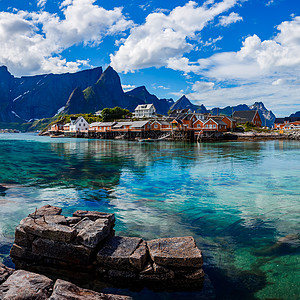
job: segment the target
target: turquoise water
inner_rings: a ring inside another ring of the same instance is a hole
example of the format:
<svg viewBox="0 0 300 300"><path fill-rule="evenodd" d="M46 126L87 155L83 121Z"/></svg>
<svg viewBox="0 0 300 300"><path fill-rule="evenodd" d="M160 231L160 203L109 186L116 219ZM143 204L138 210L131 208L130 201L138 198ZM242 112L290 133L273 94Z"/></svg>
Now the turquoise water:
<svg viewBox="0 0 300 300"><path fill-rule="evenodd" d="M136 299L206 299L299 299L300 259L299 223L300 201L300 143L295 141L234 142L201 144L170 143L166 142L144 144L132 142L73 139L53 139L22 134L0 134L0 184L8 189L0 189L0 259L10 266L8 254L14 238L14 229L21 219L36 208L48 203L62 207L64 214L69 215L76 209L96 210L116 213L116 230L118 235L137 236L147 239L187 235L194 236L204 255L206 273L209 277L202 292L154 293L145 289L138 292L116 290L121 293L130 294Z"/></svg>

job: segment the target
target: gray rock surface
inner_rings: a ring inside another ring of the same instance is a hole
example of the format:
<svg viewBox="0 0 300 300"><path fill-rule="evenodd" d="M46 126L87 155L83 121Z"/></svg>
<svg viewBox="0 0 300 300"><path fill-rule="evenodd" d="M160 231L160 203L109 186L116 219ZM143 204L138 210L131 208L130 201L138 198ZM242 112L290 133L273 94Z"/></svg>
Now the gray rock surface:
<svg viewBox="0 0 300 300"><path fill-rule="evenodd" d="M93 221L97 220L98 219L106 219L110 221L110 222L114 222L115 221L115 217L114 214L109 213L105 213L96 211L89 211L81 210L77 210L77 211L73 213L73 217L79 217L83 218L86 217Z"/></svg>
<svg viewBox="0 0 300 300"><path fill-rule="evenodd" d="M156 263L163 266L178 267L182 267L201 268L203 263L202 255L201 251L197 247L195 241L193 237L177 237L173 238L165 238L148 241L147 243L151 259Z"/></svg>
<svg viewBox="0 0 300 300"><path fill-rule="evenodd" d="M12 269L7 267L1 263L0 264L0 284L1 284L15 271Z"/></svg>
<svg viewBox="0 0 300 300"><path fill-rule="evenodd" d="M0 300L31 300L33 299L38 300L48 299L51 294L53 285L53 281L45 276L29 272L22 270L18 270L13 273L0 287Z"/></svg>
<svg viewBox="0 0 300 300"><path fill-rule="evenodd" d="M76 230L73 228L63 225L52 222L47 221L43 218L34 219L29 217L22 220L24 221L21 224L21 228L27 233L37 236L56 241L69 242L75 238L76 234Z"/></svg>
<svg viewBox="0 0 300 300"><path fill-rule="evenodd" d="M38 209L36 209L36 211L30 214L29 213L29 217L40 217L48 215L60 215L62 211L62 209L61 208L49 205L46 205Z"/></svg>
<svg viewBox="0 0 300 300"><path fill-rule="evenodd" d="M49 300L129 300L133 298L126 296L98 293L90 290L84 289L81 288L69 282L62 280L58 279L55 284L53 289L53 293Z"/></svg>
<svg viewBox="0 0 300 300"><path fill-rule="evenodd" d="M81 245L75 245L63 242L60 242L47 239L38 238L33 242L32 247L32 253L37 256L51 258L66 262L74 266L79 265L86 265L90 263L90 257L91 253L90 249Z"/></svg>
<svg viewBox="0 0 300 300"><path fill-rule="evenodd" d="M131 270L133 266L130 262L130 257L138 247L142 240L143 239L132 237L110 237L103 246L97 254L97 262L101 265L108 267L114 268L117 266L117 270Z"/></svg>
<svg viewBox="0 0 300 300"><path fill-rule="evenodd" d="M96 221L91 224L87 224L85 227L80 230L77 236L77 241L81 244L85 246L93 249L102 241L109 236L110 232L110 225L108 220L106 219L97 219Z"/></svg>

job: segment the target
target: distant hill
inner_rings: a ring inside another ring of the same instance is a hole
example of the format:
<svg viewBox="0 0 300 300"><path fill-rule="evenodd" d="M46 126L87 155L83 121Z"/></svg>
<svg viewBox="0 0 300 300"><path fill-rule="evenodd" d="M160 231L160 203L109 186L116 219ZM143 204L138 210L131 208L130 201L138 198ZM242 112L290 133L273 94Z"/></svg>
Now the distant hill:
<svg viewBox="0 0 300 300"><path fill-rule="evenodd" d="M290 118L299 117L300 117L300 111L298 111L294 113L289 116Z"/></svg>

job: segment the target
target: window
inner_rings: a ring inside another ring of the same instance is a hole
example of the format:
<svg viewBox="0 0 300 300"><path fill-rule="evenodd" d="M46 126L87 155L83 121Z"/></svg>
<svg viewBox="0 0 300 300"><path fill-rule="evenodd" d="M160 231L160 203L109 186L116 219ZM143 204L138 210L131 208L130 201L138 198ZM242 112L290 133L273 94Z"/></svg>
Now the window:
<svg viewBox="0 0 300 300"><path fill-rule="evenodd" d="M154 128L158 128L158 125L156 124L155 123Z"/></svg>
<svg viewBox="0 0 300 300"><path fill-rule="evenodd" d="M216 125L214 123L213 128L216 128Z"/></svg>
<svg viewBox="0 0 300 300"><path fill-rule="evenodd" d="M197 128L201 128L201 124L197 124Z"/></svg>
<svg viewBox="0 0 300 300"><path fill-rule="evenodd" d="M208 128L208 125L205 125L205 128Z"/></svg>
<svg viewBox="0 0 300 300"><path fill-rule="evenodd" d="M209 129L213 128L212 127L211 123L209 126Z"/></svg>

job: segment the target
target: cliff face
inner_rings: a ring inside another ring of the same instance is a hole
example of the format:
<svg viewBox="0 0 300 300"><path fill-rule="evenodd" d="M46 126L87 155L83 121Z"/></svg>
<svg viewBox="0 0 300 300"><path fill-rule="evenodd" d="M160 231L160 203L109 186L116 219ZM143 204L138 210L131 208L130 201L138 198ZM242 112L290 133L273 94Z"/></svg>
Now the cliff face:
<svg viewBox="0 0 300 300"><path fill-rule="evenodd" d="M66 105L68 99L73 90L77 87L84 89L97 81L100 77L102 73L102 67L70 74L70 73L56 75L52 74L16 78L9 73L6 67L0 67L0 106L1 110L0 115L0 121L5 122L17 121L22 122L35 119L39 119L53 116L57 113L59 109Z"/></svg>
<svg viewBox="0 0 300 300"><path fill-rule="evenodd" d="M79 113L83 112L87 113L92 112L106 108L112 108L118 106L132 111L140 104L148 104L153 103L158 113L167 114L171 104L173 103L173 100L159 99L154 95L150 94L144 86L140 87L128 92L124 93L118 73L114 71L112 67L108 67L103 73L97 82L85 89L81 93L77 90L72 93L64 110L67 113Z"/></svg>

